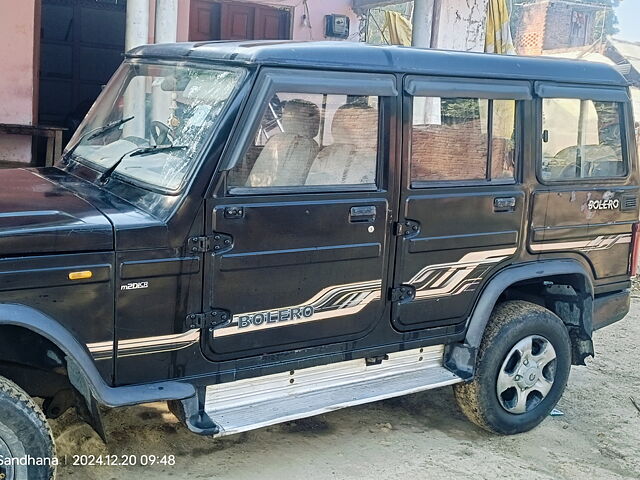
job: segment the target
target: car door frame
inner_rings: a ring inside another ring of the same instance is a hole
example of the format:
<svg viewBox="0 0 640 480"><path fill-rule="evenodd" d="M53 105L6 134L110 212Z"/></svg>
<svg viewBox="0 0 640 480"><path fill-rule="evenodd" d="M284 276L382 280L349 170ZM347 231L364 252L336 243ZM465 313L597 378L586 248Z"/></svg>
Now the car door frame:
<svg viewBox="0 0 640 480"><path fill-rule="evenodd" d="M505 261L516 262L527 251L523 248L529 205L529 194L523 179L527 169L525 164L529 154L529 145L528 133L525 128L529 106L533 100L532 83L526 80L492 79L477 77L456 77L421 75L406 75L402 85L403 113L403 143L401 155L402 166L398 216L402 232L396 245L394 287L406 289L404 297L393 303L392 324L401 331L445 330L448 335L457 335L466 330L466 322L487 282L501 267ZM425 321L408 328L400 323L401 309L403 304L413 302L415 294L410 285L402 278L403 264L406 260L407 243L426 226L420 224L415 234L410 231L414 226L405 215L405 203L413 196L446 195L450 193L453 198L455 190L468 189L470 195L476 194L492 196L497 190L515 188L520 190L517 206L522 216L518 229L518 233L513 254L490 270L475 289L474 298L470 300L465 315L459 317L458 323ZM514 178L506 180L471 180L455 181L449 180L426 182L411 182L411 145L413 106L413 98L428 96L448 98L476 98L496 100L516 100L516 145Z"/></svg>
<svg viewBox="0 0 640 480"><path fill-rule="evenodd" d="M384 308L382 318L366 333L366 337L346 338L328 344L294 348L302 358L319 347L327 353L335 348L344 349L344 342L358 341L364 349L394 342L394 333L388 321L389 308L386 295L392 276L395 247L391 228L396 215L399 162L397 139L399 96L397 87L398 75L337 71L327 71L277 67L262 67L259 71L246 108L239 119L235 133L230 140L204 201L213 206L205 208L206 232L212 231L213 213L216 208L235 205L252 196L259 197L271 194L286 201L280 194L292 193L291 199L324 194L324 199L335 198L344 198L351 193L363 194L361 203L366 204L366 195L372 196L385 192L388 197L388 211L383 213L387 219L386 232L387 244L380 258L384 261L382 281L381 299ZM312 94L365 95L381 97L381 120L379 134L379 145L385 145L384 158L377 157L377 182L375 187L360 186L302 187L295 192L288 191L288 187L262 188L259 195L246 195L249 191L239 188L235 190L236 195L230 195L227 183L228 173L243 157L250 145L267 106L267 102L276 92L307 93ZM203 287L203 310L207 310L212 302L210 296L213 291L213 270L206 265ZM207 331L200 340L204 352L208 349ZM216 361L234 360L231 356L221 355Z"/></svg>

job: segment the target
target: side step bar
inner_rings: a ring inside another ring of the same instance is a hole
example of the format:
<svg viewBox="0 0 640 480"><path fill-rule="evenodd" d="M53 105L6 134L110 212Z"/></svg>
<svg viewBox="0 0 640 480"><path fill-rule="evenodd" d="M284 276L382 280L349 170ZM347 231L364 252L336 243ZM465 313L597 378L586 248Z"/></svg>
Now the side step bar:
<svg viewBox="0 0 640 480"><path fill-rule="evenodd" d="M348 361L215 385L207 387L203 411L213 420L217 428L216 436L230 435L279 423L316 415L347 407L399 396L461 382L462 379L443 367L444 345L438 345L389 354L382 360L361 359Z"/></svg>

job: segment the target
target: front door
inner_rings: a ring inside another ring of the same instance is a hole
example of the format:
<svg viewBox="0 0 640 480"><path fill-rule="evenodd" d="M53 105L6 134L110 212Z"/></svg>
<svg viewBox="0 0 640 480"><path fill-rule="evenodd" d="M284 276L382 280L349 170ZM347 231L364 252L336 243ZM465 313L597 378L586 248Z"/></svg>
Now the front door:
<svg viewBox="0 0 640 480"><path fill-rule="evenodd" d="M395 282L396 287L402 287L394 303L393 324L401 331L435 327L462 328L483 282L500 267L510 262L519 248L526 205L525 191L520 183L521 127L519 119L523 101L531 98L530 85L525 82L506 82L425 77L408 77L405 82L405 112L403 188L400 205L400 221Z"/></svg>
<svg viewBox="0 0 640 480"><path fill-rule="evenodd" d="M262 72L249 105L255 106L243 116L238 135L246 139L223 160L223 168L212 198L207 200L207 230L212 250L207 257L204 307L218 318L206 329L203 343L209 359L216 360L291 350L360 338L382 321L390 321L385 315L387 280L391 239L389 226L393 215L393 195L387 185L393 185L389 168L390 144L388 133L396 91L393 76L332 73L271 69Z"/></svg>

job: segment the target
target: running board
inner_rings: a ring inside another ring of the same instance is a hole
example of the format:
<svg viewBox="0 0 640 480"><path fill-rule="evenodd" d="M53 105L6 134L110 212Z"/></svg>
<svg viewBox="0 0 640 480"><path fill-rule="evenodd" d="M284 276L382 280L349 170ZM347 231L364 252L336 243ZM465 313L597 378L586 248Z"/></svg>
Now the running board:
<svg viewBox="0 0 640 480"><path fill-rule="evenodd" d="M230 435L279 423L312 416L343 408L408 394L461 382L462 379L443 367L444 345L440 345L389 354L379 361L361 359L347 361L209 386L206 391L205 411L219 429L215 436Z"/></svg>

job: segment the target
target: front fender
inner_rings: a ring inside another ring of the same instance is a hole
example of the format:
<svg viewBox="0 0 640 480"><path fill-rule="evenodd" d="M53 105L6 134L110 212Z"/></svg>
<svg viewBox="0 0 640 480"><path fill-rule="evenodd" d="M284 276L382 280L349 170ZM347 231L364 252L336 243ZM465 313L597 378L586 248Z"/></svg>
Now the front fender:
<svg viewBox="0 0 640 480"><path fill-rule="evenodd" d="M26 328L49 340L62 350L67 358L67 364L70 381L89 403L91 398L87 398L89 393L98 403L110 407L116 407L161 401L174 400L181 400L195 395L195 388L187 383L171 381L148 384L119 387L110 387L102 378L87 348L66 328L53 318L29 306L5 303L0 305L0 325L10 325Z"/></svg>

